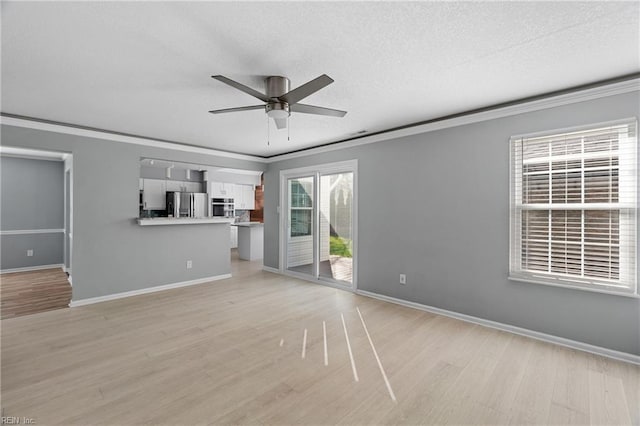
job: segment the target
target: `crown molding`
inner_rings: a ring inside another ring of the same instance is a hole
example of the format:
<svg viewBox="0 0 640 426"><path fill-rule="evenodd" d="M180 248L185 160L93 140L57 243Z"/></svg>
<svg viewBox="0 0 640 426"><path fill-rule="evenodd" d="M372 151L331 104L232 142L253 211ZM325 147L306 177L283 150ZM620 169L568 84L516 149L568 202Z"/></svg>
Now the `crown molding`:
<svg viewBox="0 0 640 426"><path fill-rule="evenodd" d="M564 91L559 94L543 95L514 102L459 114L449 117L438 118L419 124L406 126L348 140L336 142L314 148L310 148L294 152L272 156L267 159L269 163L307 156L374 143L453 127L501 118L565 105L587 101L636 91L640 91L640 78L635 78L597 86L591 86L573 91Z"/></svg>
<svg viewBox="0 0 640 426"><path fill-rule="evenodd" d="M53 132L126 143L178 151L251 161L263 163L267 162L267 158L250 155L235 153L213 149L188 145L156 139L110 132L105 130L88 128L61 123L40 120L16 116L2 115L0 118L0 124L5 125Z"/></svg>

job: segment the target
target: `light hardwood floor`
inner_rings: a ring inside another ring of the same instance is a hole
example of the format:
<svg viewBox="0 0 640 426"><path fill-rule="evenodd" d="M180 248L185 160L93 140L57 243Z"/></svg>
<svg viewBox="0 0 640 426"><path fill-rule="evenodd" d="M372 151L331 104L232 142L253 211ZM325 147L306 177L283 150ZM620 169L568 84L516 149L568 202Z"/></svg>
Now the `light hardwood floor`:
<svg viewBox="0 0 640 426"><path fill-rule="evenodd" d="M232 279L157 293L2 321L2 379L1 386L3 415L33 418L37 425L56 424L348 424L636 424L640 421L640 367L388 303L322 286L261 271L258 263L234 261ZM325 362L323 321L326 329L328 366ZM358 378L355 382L349 347Z"/></svg>
<svg viewBox="0 0 640 426"><path fill-rule="evenodd" d="M49 269L25 272L9 273L0 275L0 304L1 318L3 319L43 312L51 310L67 308L71 298L71 286L66 275L61 268Z"/></svg>

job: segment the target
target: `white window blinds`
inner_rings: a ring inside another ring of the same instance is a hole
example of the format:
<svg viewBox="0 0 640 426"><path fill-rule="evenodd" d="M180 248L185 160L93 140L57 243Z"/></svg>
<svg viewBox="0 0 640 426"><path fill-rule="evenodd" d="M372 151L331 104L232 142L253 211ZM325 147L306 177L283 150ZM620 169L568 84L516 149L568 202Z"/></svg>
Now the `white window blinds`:
<svg viewBox="0 0 640 426"><path fill-rule="evenodd" d="M607 292L636 294L637 230L637 140L635 119L550 135L511 138L511 183L510 278L543 283L578 287Z"/></svg>

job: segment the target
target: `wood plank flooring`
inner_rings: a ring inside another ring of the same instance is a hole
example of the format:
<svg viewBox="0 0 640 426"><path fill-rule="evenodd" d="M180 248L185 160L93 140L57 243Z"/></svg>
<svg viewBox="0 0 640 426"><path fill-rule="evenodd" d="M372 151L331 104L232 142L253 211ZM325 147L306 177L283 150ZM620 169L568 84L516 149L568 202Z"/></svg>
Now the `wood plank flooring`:
<svg viewBox="0 0 640 426"><path fill-rule="evenodd" d="M48 311L58 309L67 308L71 298L71 287L66 274L59 268L25 272L9 273L0 275L0 314L2 319Z"/></svg>
<svg viewBox="0 0 640 426"><path fill-rule="evenodd" d="M80 307L2 320L2 379L1 386L3 415L33 418L37 425L103 424L108 425L156 424L638 424L640 420L640 367L464 322L363 297L335 289L261 271L258 263L234 261L232 279ZM392 398L381 371L384 370L397 401ZM351 362L345 328L352 353Z"/></svg>

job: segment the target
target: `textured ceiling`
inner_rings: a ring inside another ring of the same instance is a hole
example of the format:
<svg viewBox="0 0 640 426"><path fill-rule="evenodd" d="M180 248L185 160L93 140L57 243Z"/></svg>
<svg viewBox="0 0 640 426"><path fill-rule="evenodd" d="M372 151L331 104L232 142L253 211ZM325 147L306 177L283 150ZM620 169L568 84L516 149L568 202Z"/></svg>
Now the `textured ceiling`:
<svg viewBox="0 0 640 426"><path fill-rule="evenodd" d="M345 139L365 130L370 133L446 115L637 72L640 68L640 2L317 2L42 2L2 2L2 112L254 155L268 156ZM262 91L265 75L286 75L294 88L326 72L335 82L302 102L349 111L343 119L292 113L290 121L290 140L271 123L267 146L267 118L261 110L211 116L207 110L259 104L257 100L209 77L219 73Z"/></svg>

